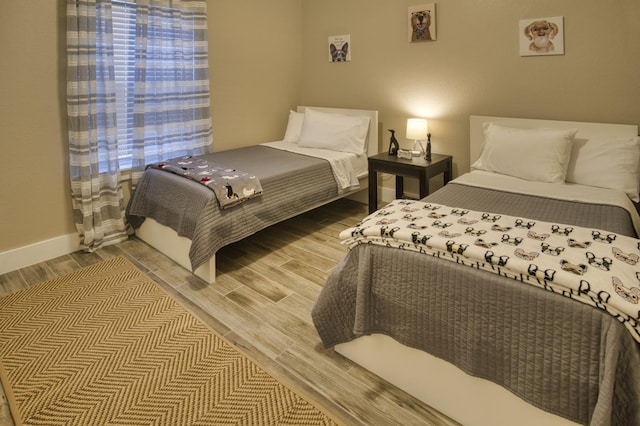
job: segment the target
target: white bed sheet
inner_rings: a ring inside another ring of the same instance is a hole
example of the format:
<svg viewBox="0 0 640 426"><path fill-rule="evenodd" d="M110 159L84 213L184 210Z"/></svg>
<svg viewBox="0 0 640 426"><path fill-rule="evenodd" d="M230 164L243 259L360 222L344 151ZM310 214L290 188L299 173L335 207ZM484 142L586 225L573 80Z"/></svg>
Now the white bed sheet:
<svg viewBox="0 0 640 426"><path fill-rule="evenodd" d="M537 196L588 203L613 205L623 208L629 212L637 234L640 235L640 217L629 197L624 192L607 189L570 183L559 184L555 183L536 182L496 173L479 170L474 170L451 181L467 185Z"/></svg>
<svg viewBox="0 0 640 426"><path fill-rule="evenodd" d="M367 176L368 164L368 158L366 154L356 154L323 149L299 147L296 143L282 141L276 141L263 143L261 145L309 156L325 159L330 163L332 170L338 184L339 193L354 190L360 188L359 178Z"/></svg>

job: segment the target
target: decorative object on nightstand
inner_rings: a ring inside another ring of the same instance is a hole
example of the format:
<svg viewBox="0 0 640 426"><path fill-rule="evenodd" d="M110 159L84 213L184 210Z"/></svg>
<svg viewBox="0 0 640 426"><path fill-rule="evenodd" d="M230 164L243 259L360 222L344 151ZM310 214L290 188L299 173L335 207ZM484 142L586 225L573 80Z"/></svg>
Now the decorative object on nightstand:
<svg viewBox="0 0 640 426"><path fill-rule="evenodd" d="M425 153L425 160L431 161L431 140L430 142L431 135L428 131L428 127L427 120L423 118L411 118L407 120L406 139L414 139L414 146L413 150L417 150L416 147L418 145L420 153ZM423 139L427 141L426 153L422 143Z"/></svg>
<svg viewBox="0 0 640 426"><path fill-rule="evenodd" d="M399 144L396 138L395 137L395 130L391 129L387 129L391 134L389 147L388 152L389 155L396 156L398 153L399 148Z"/></svg>
<svg viewBox="0 0 640 426"><path fill-rule="evenodd" d="M412 159L414 156L414 151L408 150L399 149L397 153L397 157L399 158L406 159Z"/></svg>

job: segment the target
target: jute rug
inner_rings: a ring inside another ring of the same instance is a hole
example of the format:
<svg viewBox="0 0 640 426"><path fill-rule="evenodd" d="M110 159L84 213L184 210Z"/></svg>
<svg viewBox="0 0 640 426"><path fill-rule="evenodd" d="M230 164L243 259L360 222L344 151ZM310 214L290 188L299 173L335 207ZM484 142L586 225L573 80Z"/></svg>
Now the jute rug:
<svg viewBox="0 0 640 426"><path fill-rule="evenodd" d="M117 257L0 298L0 376L6 392L12 414L17 425L299 425L330 425L336 423L315 406L275 379L231 345L124 258Z"/></svg>

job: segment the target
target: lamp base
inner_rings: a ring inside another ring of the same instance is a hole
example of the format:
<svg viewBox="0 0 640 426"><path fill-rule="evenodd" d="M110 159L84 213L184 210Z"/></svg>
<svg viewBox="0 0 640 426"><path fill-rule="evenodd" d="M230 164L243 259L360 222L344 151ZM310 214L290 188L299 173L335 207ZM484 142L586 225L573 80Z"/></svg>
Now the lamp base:
<svg viewBox="0 0 640 426"><path fill-rule="evenodd" d="M420 140L414 140L413 148L412 151L418 151L419 153L418 155L425 153L425 150Z"/></svg>

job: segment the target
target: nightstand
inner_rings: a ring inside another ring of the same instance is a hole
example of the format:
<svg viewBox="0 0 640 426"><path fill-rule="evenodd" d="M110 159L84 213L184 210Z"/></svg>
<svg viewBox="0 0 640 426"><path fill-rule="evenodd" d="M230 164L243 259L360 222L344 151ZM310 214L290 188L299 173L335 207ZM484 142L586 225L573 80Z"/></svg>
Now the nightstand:
<svg viewBox="0 0 640 426"><path fill-rule="evenodd" d="M422 157L415 157L411 159L403 159L396 156L392 156L387 153L381 153L368 158L369 214L377 210L378 200L377 190L378 188L378 180L377 176L378 172L392 174L396 176L396 198L404 198L404 177L410 177L419 179L419 195L420 199L429 195L429 178L443 173L443 183L446 184L452 179L452 156L448 155L432 154L432 161L427 161Z"/></svg>

